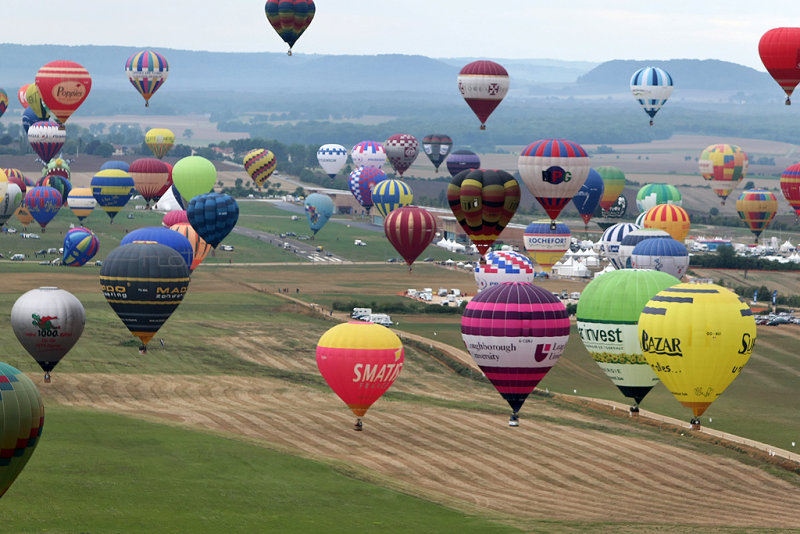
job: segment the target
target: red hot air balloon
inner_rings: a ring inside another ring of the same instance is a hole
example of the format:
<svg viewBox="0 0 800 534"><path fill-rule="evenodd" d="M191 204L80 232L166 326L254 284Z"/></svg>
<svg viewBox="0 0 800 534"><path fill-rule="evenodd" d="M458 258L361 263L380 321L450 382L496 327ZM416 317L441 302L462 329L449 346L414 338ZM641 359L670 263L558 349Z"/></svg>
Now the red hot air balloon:
<svg viewBox="0 0 800 534"><path fill-rule="evenodd" d="M358 418L355 425L355 430L362 430L361 419L373 403L381 397L394 382L402 369L404 361L404 350L400 340L390 329L377 324L361 322L349 322L337 325L325 332L319 340L316 350L316 361L321 374L330 387L347 405Z"/></svg>
<svg viewBox="0 0 800 534"><path fill-rule="evenodd" d="M458 87L461 94L469 106L481 122L480 130L485 130L485 122L507 94L509 87L509 78L507 70L496 62L482 60L470 63L463 67L458 76Z"/></svg>
<svg viewBox="0 0 800 534"><path fill-rule="evenodd" d="M769 30L760 39L758 49L762 62L769 73L786 93L786 106L791 104L790 97L794 89L800 81L800 69L798 65L800 61L800 28L794 27L782 27Z"/></svg>
<svg viewBox="0 0 800 534"><path fill-rule="evenodd" d="M508 426L518 426L518 412L530 393L557 361L566 346L570 330L569 318L564 305L551 293L529 283L519 282L506 282L480 291L467 305L461 321L462 339L476 363L513 410Z"/></svg>
<svg viewBox="0 0 800 534"><path fill-rule="evenodd" d="M134 181L135 187L138 192L146 201L146 205L145 209L150 209L150 201L156 199L160 196L161 191L168 182L170 171L166 163L154 158L141 158L132 162L129 167L129 173Z"/></svg>
<svg viewBox="0 0 800 534"><path fill-rule="evenodd" d="M53 115L58 119L60 123L64 124L83 102L90 92L92 83L91 77L84 67L75 62L59 60L51 62L41 67L37 73L35 82L44 103Z"/></svg>
<svg viewBox="0 0 800 534"><path fill-rule="evenodd" d="M422 208L414 206L405 206L391 211L384 220L384 229L387 237L394 247L404 258L410 269L416 259L434 239L437 229L436 218L429 212Z"/></svg>
<svg viewBox="0 0 800 534"><path fill-rule="evenodd" d="M787 201L795 211L796 217L800 218L800 164L795 164L790 166L781 174L780 183L781 189L784 196Z"/></svg>

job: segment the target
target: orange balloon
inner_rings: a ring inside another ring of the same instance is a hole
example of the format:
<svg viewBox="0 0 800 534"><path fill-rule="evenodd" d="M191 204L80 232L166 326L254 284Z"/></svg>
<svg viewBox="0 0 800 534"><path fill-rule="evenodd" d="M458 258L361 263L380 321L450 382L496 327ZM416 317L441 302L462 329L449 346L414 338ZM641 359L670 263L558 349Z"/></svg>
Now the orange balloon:
<svg viewBox="0 0 800 534"><path fill-rule="evenodd" d="M184 223L177 223L171 226L170 229L179 232L187 238L191 244L193 249L194 255L190 270L194 271L196 267L200 265L212 247L201 238L190 224L188 222Z"/></svg>

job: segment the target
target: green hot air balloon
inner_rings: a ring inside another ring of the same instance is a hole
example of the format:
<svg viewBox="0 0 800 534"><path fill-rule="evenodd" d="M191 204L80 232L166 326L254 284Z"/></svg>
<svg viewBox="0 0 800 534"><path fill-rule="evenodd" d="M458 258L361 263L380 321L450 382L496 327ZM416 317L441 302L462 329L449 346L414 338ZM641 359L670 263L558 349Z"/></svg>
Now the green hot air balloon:
<svg viewBox="0 0 800 534"><path fill-rule="evenodd" d="M182 197L188 202L195 197L212 191L217 179L217 173L214 164L207 159L200 156L189 156L181 159L173 166L172 177L173 183Z"/></svg>
<svg viewBox="0 0 800 534"><path fill-rule="evenodd" d="M30 379L19 370L5 363L0 362L0 453L0 497L3 496L25 466L38 444L44 420L44 406L38 390Z"/></svg>
<svg viewBox="0 0 800 534"><path fill-rule="evenodd" d="M135 242L118 247L109 253L101 269L100 276L101 288L106 299L112 308L132 334L141 340L140 352L145 353L147 344L183 300L189 284L189 269L182 255L172 248L153 242L139 242Z"/></svg>
<svg viewBox="0 0 800 534"><path fill-rule="evenodd" d="M670 204L678 206L682 206L682 196L679 190L674 186L670 184L660 183L653 183L642 186L637 193L636 200L637 207L642 213L658 205L663 204Z"/></svg>
<svg viewBox="0 0 800 534"><path fill-rule="evenodd" d="M578 332L584 345L593 358L624 395L635 400L630 412L638 412L638 405L658 381L642 353L639 341L638 326L639 317L646 303L661 290L679 283L678 279L668 273L652 270L623 269L606 273L596 278L585 287L578 303L576 315Z"/></svg>

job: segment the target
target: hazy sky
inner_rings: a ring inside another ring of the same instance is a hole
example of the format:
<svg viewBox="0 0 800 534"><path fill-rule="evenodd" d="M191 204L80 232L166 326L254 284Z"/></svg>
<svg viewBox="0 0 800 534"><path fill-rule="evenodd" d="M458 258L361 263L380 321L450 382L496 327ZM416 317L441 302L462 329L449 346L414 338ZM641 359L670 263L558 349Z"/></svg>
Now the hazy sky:
<svg viewBox="0 0 800 534"><path fill-rule="evenodd" d="M316 0L316 18L295 46L296 53L341 54L418 54L433 57L548 58L599 62L612 59L670 59L675 58L722 59L764 70L757 53L758 39L768 29L780 26L800 26L800 0L754 0L645 2L614 0L574 0L563 2L532 0L399 0ZM90 44L219 51L282 52L287 48L267 23L262 0L164 0L154 3L117 0L40 0L33 2L6 1L0 16L2 27L1 42L29 44Z"/></svg>

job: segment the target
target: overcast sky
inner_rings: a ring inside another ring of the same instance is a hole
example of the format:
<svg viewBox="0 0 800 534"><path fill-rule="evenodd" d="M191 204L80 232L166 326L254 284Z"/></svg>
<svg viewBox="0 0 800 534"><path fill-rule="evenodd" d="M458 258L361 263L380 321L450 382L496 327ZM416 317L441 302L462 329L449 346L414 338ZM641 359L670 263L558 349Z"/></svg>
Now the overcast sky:
<svg viewBox="0 0 800 534"><path fill-rule="evenodd" d="M316 0L316 18L295 46L295 53L326 54L417 54L433 57L546 58L600 62L613 59L663 59L686 58L727 60L764 70L757 53L758 40L766 30L780 26L800 26L800 0L753 0L644 2L615 0L573 0L566 2L531 0L506 0L498 3L487 0ZM35 2L5 1L0 16L2 42L29 44L89 44L218 51L281 52L287 48L266 22L263 0L164 0L154 3L119 0L39 0Z"/></svg>

